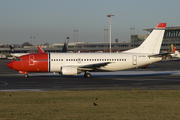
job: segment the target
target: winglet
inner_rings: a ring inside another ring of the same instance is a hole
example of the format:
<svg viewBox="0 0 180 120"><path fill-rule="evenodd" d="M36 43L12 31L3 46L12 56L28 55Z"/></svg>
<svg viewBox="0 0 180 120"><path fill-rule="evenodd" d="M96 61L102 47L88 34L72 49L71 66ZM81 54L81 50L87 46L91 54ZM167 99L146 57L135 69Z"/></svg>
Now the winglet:
<svg viewBox="0 0 180 120"><path fill-rule="evenodd" d="M168 23L160 23L155 27L158 28L166 28L166 24Z"/></svg>
<svg viewBox="0 0 180 120"><path fill-rule="evenodd" d="M40 45L38 45L39 53L44 53L45 52Z"/></svg>

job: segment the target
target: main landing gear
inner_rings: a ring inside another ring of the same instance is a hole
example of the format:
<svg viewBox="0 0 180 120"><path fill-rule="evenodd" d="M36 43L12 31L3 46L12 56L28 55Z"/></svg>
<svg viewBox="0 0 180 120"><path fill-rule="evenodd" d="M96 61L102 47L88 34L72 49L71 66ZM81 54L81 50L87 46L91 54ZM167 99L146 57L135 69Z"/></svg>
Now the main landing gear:
<svg viewBox="0 0 180 120"><path fill-rule="evenodd" d="M91 77L91 73L90 75L89 71L85 71L84 77L89 78Z"/></svg>

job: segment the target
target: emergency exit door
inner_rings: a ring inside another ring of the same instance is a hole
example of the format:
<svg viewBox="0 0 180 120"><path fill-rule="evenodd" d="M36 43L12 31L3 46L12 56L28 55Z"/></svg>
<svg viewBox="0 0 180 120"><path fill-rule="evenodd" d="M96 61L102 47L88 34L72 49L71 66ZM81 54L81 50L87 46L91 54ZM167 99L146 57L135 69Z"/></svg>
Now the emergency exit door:
<svg viewBox="0 0 180 120"><path fill-rule="evenodd" d="M135 55L133 55L132 58L133 65L137 65L137 56Z"/></svg>

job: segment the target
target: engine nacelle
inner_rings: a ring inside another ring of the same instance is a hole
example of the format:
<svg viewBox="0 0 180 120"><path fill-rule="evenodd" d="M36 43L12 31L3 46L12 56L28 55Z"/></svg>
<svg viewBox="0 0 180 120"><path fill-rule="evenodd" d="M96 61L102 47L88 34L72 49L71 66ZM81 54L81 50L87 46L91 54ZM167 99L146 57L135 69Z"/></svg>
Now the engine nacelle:
<svg viewBox="0 0 180 120"><path fill-rule="evenodd" d="M78 72L76 67L69 67L63 66L65 67L61 67L61 74L64 75L77 75Z"/></svg>

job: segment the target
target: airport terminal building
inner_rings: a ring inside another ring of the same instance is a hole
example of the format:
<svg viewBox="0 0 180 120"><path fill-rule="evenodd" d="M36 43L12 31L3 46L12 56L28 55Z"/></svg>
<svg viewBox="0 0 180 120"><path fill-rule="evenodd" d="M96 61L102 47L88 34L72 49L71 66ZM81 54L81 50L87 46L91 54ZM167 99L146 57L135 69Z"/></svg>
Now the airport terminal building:
<svg viewBox="0 0 180 120"><path fill-rule="evenodd" d="M102 42L97 43L81 42L78 42L74 43L69 43L68 46L68 51L71 52L75 52L79 51L84 52L109 52L109 41L108 43ZM161 51L170 51L170 48L171 44L174 44L179 51L180 49L180 27L167 27L165 31L165 32L161 48ZM148 34L144 35L131 35L131 42L118 42L117 38L114 43L113 41L112 43L112 52L118 52L130 49L136 47L137 47L145 40L148 35ZM43 46L41 47L47 52L61 52L62 48L63 48L63 44L53 44L55 45ZM23 53L32 52L37 52L38 50L37 46L23 46L25 47L21 47L15 48L17 52ZM9 46L7 45L0 45L0 55L6 55L8 56L10 52ZM149 28L151 29L142 29L149 32L150 34L154 28Z"/></svg>

